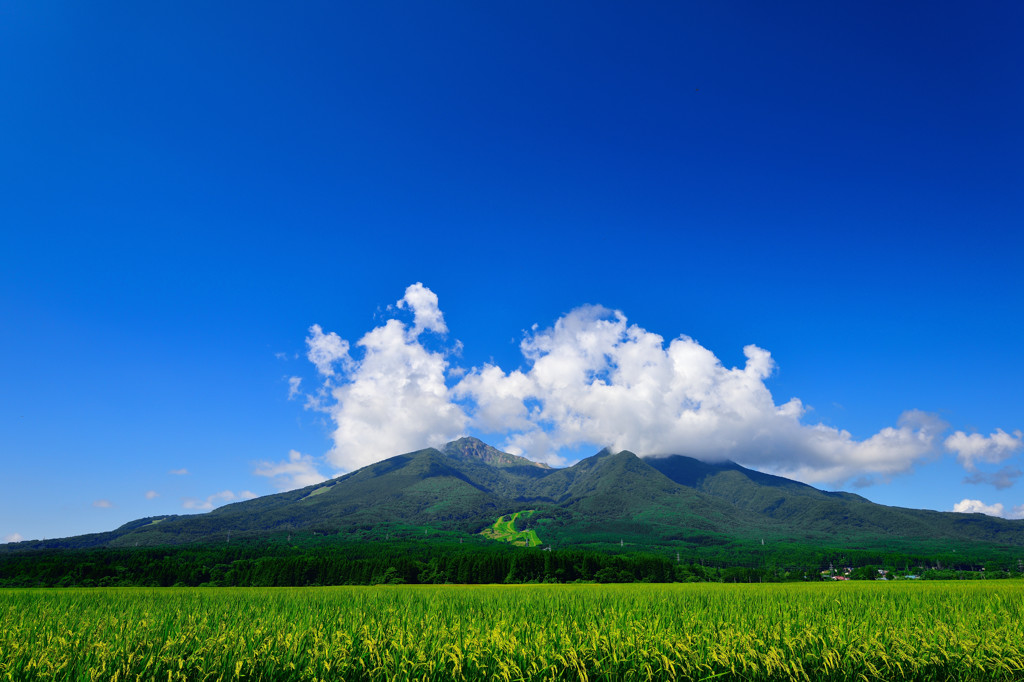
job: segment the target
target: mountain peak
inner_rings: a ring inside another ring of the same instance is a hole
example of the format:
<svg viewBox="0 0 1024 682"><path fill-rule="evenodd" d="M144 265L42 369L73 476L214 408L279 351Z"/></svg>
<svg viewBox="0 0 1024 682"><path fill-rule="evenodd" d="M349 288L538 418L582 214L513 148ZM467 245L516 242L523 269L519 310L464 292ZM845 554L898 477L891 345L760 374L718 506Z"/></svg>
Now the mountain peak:
<svg viewBox="0 0 1024 682"><path fill-rule="evenodd" d="M443 445L441 450L445 455L464 460L480 460L489 465L501 468L527 466L548 469L548 465L535 462L526 458L503 452L474 437L464 437Z"/></svg>
<svg viewBox="0 0 1024 682"><path fill-rule="evenodd" d="M615 544L621 549L623 536L640 546L693 549L723 545L722 552L734 553L730 545L769 535L794 546L863 547L882 552L896 541L932 552L953 542L977 543L973 546L1024 547L1024 522L982 516L885 507L848 493L824 492L796 481L753 471L731 462L710 463L683 456L641 458L632 452L604 450L569 467L554 469L494 448L475 438L461 438L442 446L397 455L319 485L238 502L203 515L161 516L139 519L110 532L52 541L0 545L0 554L27 549L152 546L197 542L224 542L226 536L255 539L290 530L356 538L388 538L392 529L439 529L474 534L494 524L499 515L531 509L536 511L535 523L544 522L542 538L547 542L585 547Z"/></svg>

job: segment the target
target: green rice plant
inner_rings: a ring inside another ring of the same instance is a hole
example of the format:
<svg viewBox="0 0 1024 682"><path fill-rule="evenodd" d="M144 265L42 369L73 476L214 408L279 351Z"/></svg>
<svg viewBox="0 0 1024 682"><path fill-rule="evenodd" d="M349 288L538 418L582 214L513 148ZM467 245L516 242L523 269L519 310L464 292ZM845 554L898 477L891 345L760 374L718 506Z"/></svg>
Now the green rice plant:
<svg viewBox="0 0 1024 682"><path fill-rule="evenodd" d="M576 680L1024 680L1024 623L1021 618L1023 586L1013 581L954 583L775 584L423 586L280 588L0 590L0 680Z"/></svg>

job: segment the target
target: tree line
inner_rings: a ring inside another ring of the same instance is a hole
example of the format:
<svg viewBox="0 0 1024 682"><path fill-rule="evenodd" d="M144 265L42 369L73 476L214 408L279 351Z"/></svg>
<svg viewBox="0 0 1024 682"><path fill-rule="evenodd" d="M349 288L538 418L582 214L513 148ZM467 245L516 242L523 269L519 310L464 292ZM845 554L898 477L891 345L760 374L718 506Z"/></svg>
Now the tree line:
<svg viewBox="0 0 1024 682"><path fill-rule="evenodd" d="M502 545L418 544L291 544L265 543L232 543L121 549L41 550L0 554L0 587L205 586L287 586L455 583L477 584L586 581L604 583L641 582L768 582L824 579L838 574L851 580L914 576L923 579L988 579L1020 576L1024 565L1009 560L959 563L921 562L921 558L896 554L859 557L854 568L843 566L849 557L809 550L782 563L774 555L740 561L698 559L654 553L610 553L593 550L541 550Z"/></svg>

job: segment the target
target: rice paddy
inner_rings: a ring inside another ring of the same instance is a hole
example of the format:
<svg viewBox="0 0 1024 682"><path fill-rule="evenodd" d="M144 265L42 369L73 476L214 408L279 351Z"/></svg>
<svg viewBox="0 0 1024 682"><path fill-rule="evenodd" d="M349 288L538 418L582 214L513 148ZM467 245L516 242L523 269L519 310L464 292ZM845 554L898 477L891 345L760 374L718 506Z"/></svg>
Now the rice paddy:
<svg viewBox="0 0 1024 682"><path fill-rule="evenodd" d="M1015 581L933 583L757 584L430 586L276 588L0 590L0 680L650 680L1024 680L1024 586Z"/></svg>

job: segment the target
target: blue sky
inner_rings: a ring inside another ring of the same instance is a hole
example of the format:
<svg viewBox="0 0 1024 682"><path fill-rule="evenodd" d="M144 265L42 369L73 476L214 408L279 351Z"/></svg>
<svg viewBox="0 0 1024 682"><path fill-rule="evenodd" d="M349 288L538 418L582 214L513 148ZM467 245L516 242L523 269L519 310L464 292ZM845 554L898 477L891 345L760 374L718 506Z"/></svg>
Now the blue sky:
<svg viewBox="0 0 1024 682"><path fill-rule="evenodd" d="M965 499L1011 517L1022 503L1021 305L1024 208L1024 50L1018 37L1024 10L1016 4L870 3L831 7L816 3L556 3L239 3L9 2L0 9L0 348L4 385L0 398L0 540L98 532L145 515L190 512L342 470L390 445L466 433L562 463L613 443L735 459L891 504L946 510ZM416 378L423 401L372 378ZM709 377L700 394L678 382L698 369ZM665 369L673 341L695 362ZM631 379L620 371L629 353L646 358ZM374 329L380 344L372 358L357 342ZM327 349L322 372L306 357L315 346ZM519 421L498 432L498 417Z"/></svg>

